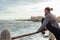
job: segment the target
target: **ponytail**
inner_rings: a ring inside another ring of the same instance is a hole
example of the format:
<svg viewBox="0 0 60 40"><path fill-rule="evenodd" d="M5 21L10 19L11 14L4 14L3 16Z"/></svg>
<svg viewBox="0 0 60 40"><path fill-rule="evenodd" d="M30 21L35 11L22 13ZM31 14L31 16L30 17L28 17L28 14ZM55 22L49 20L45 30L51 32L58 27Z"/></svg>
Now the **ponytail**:
<svg viewBox="0 0 60 40"><path fill-rule="evenodd" d="M52 11L53 11L53 8L47 7L46 6L45 10Z"/></svg>
<svg viewBox="0 0 60 40"><path fill-rule="evenodd" d="M53 8L50 8L50 11L53 11Z"/></svg>

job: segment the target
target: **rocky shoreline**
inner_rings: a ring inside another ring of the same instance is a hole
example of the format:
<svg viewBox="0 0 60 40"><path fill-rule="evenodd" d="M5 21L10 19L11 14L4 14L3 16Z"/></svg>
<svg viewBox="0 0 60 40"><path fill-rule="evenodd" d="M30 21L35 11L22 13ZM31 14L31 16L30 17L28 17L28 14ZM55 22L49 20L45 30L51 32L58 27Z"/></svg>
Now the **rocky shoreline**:
<svg viewBox="0 0 60 40"><path fill-rule="evenodd" d="M41 16L37 16L39 17L32 17L29 19L17 19L14 21L31 21L36 22L40 22L43 17ZM60 23L60 17L57 17L58 22Z"/></svg>

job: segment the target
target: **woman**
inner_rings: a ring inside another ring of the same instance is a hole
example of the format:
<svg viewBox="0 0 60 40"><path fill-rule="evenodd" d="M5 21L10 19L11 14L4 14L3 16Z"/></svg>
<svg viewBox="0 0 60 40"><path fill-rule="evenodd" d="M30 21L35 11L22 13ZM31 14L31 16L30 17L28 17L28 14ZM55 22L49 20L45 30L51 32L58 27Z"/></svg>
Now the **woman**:
<svg viewBox="0 0 60 40"><path fill-rule="evenodd" d="M41 32L45 27L51 32L54 34L57 40L60 40L60 28L58 24L58 22L56 16L53 15L53 13L52 15L50 11L52 11L52 8L46 7L44 13L45 11L45 18L42 25L41 26L38 30L37 32Z"/></svg>
<svg viewBox="0 0 60 40"><path fill-rule="evenodd" d="M56 40L55 35L54 37L53 33L49 32L49 40ZM41 32L44 36L45 32L46 30L47 32L47 28L44 28ZM42 18L41 23L42 24L45 18ZM46 26L48 27L48 26L52 24L48 23Z"/></svg>

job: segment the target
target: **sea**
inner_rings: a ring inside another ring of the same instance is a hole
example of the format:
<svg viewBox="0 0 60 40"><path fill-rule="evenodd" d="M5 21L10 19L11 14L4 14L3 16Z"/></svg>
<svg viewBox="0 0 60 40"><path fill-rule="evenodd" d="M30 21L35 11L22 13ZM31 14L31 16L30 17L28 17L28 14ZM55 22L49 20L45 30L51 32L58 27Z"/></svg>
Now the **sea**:
<svg viewBox="0 0 60 40"><path fill-rule="evenodd" d="M11 35L11 37L20 36L26 34L27 34L35 32L40 28L41 24L40 22L36 22L28 21L20 21L8 20L0 20L0 33L4 30L9 30ZM48 36L46 39L42 34L43 33L39 33L37 34L36 34L24 37L15 39L13 40L49 40Z"/></svg>

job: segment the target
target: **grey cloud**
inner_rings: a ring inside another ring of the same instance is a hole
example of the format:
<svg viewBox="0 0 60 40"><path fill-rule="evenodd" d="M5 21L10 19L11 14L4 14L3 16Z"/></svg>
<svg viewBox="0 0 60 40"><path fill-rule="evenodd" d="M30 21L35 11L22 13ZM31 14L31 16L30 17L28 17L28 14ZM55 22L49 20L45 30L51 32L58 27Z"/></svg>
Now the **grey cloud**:
<svg viewBox="0 0 60 40"><path fill-rule="evenodd" d="M13 6L17 6L17 5L21 6L22 5L26 5L38 3L42 2L51 1L49 0L0 0L0 10L3 10L9 7Z"/></svg>

